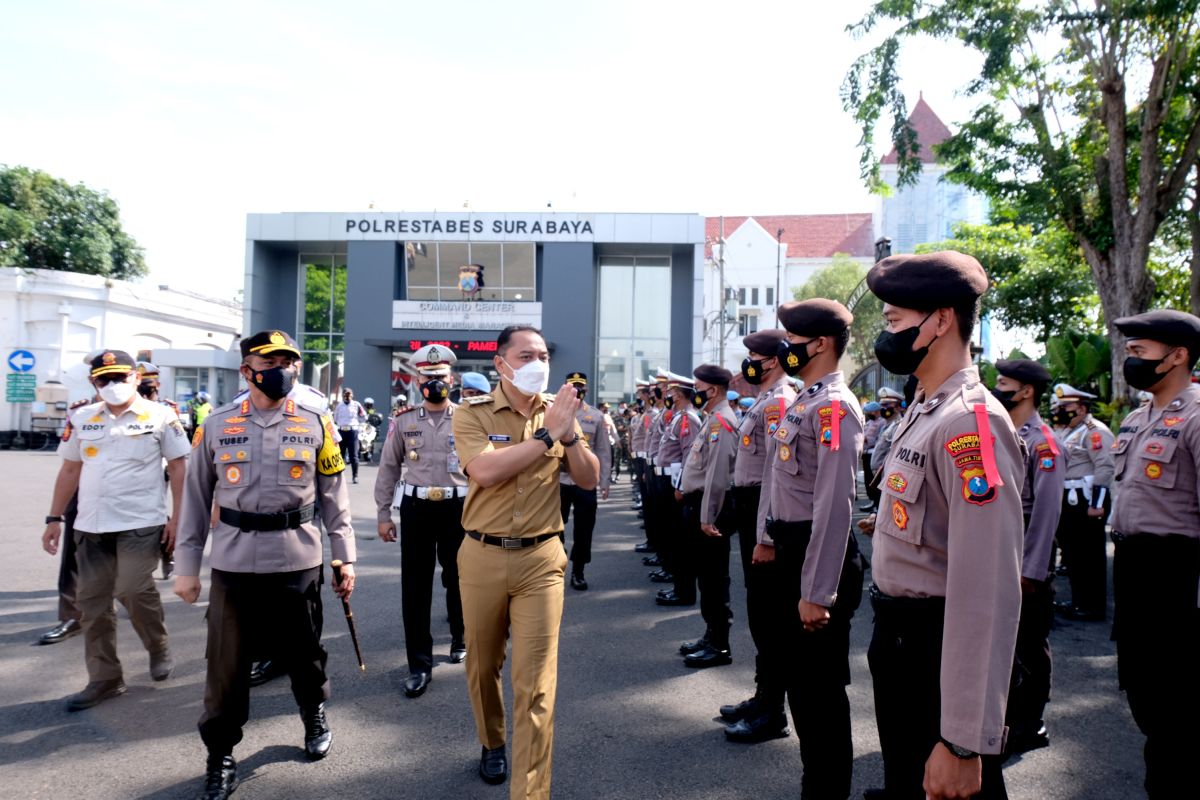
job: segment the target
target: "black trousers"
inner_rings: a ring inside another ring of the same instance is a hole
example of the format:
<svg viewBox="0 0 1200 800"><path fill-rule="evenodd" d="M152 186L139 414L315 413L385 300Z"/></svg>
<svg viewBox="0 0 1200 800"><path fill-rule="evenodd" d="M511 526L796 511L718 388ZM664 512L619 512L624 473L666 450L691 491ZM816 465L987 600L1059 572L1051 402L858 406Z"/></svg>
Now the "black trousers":
<svg viewBox="0 0 1200 800"><path fill-rule="evenodd" d="M771 521L767 530L775 544L775 555L782 587L779 597L783 605L777 608L776 629L781 641L785 688L794 726L799 740L803 770L801 797L843 800L850 795L853 754L849 703L846 688L850 681L848 658L851 620L862 599L863 562L853 535L847 529L848 545L839 584L837 601L830 609L830 620L822 629L811 632L804 630L798 608L801 597L801 577L812 529L811 522L791 522Z"/></svg>
<svg viewBox="0 0 1200 800"><path fill-rule="evenodd" d="M645 474L646 462L644 458L634 457L631 462L631 472L634 482L635 499L643 500L643 526L644 524L644 498L646 493L645 482Z"/></svg>
<svg viewBox="0 0 1200 800"><path fill-rule="evenodd" d="M682 505L683 537L681 561L686 561L698 587L701 613L706 625L706 635L711 643L721 649L727 649L729 644L729 632L733 615L730 606L730 581L729 572L730 538L734 528L734 517L731 503L727 499L714 524L723 535L715 537L702 533L700 526L700 515L703 492L695 492L685 495Z"/></svg>
<svg viewBox="0 0 1200 800"><path fill-rule="evenodd" d="M572 547L570 553L570 559L577 574L582 574L584 566L590 562L593 536L597 512L597 493L595 489L585 490L575 485L560 484L560 493L561 513L564 525L564 532L573 506L575 511L575 519L572 537Z"/></svg>
<svg viewBox="0 0 1200 800"><path fill-rule="evenodd" d="M654 541L663 569L673 574L677 573L681 536L681 516L679 503L674 499L674 490L669 476L652 475L651 490L654 508L652 525L654 532ZM695 599L695 591L693 587L688 597ZM692 581L694 586L694 575Z"/></svg>
<svg viewBox="0 0 1200 800"><path fill-rule="evenodd" d="M868 652L868 662L872 673L877 722L884 764L885 791L888 800L924 800L923 782L926 762L940 738L941 690L940 681L942 640L945 605L944 598L890 598L872 587L871 596L875 617L874 630ZM982 759L982 790L976 797L986 800L1001 800L1007 797L999 755L984 755Z"/></svg>
<svg viewBox="0 0 1200 800"><path fill-rule="evenodd" d="M1194 722L1200 715L1200 683L1196 682L1200 661L1200 612L1197 608L1197 592L1200 579L1200 540L1180 535L1164 536L1145 535L1117 536L1114 565L1114 638L1117 644L1119 682L1124 690L1135 722L1146 737L1144 756L1146 767L1145 788L1151 800L1195 796L1196 790L1194 758L1200 750L1200 730Z"/></svg>
<svg viewBox="0 0 1200 800"><path fill-rule="evenodd" d="M441 565L441 580L445 593L452 643L464 643L464 622L458 575L457 554L464 537L461 521L464 499L460 498L432 501L404 495L400 509L400 522L402 611L407 655L410 672L430 672L433 664L432 651L431 614L434 572L437 564Z"/></svg>
<svg viewBox="0 0 1200 800"><path fill-rule="evenodd" d="M761 486L733 487L732 495L746 594L746 610L748 626L756 648L755 681L759 692L781 707L785 694L778 630L772 622L777 616L777 609L785 605L779 594L782 590L777 561L754 565L752 561L753 550L757 542L758 505L761 492Z"/></svg>
<svg viewBox="0 0 1200 800"><path fill-rule="evenodd" d="M320 642L323 624L321 593L322 566L299 571L261 574L212 570L207 621L207 672L203 713L198 724L200 734L211 755L229 755L240 740L249 712L249 676L253 660L270 657L281 662L290 676L293 694L301 709L312 707L328 699L330 692L325 670L327 654Z"/></svg>
<svg viewBox="0 0 1200 800"><path fill-rule="evenodd" d="M339 429L341 440L339 445L342 457L345 462L350 464L352 469L352 477L357 478L359 466L359 442L358 431L355 429L345 430Z"/></svg>
<svg viewBox="0 0 1200 800"><path fill-rule="evenodd" d="M59 593L58 618L60 622L81 619L81 612L76 599L76 591L78 572L74 527L78 512L78 493L76 492L70 499L64 512L63 534L60 538L61 557L57 588Z"/></svg>
<svg viewBox="0 0 1200 800"><path fill-rule="evenodd" d="M861 462L864 478L864 483L868 497L877 508L882 494L877 484L873 484L873 475L871 467L872 454L864 449L861 456Z"/></svg>
<svg viewBox="0 0 1200 800"><path fill-rule="evenodd" d="M1010 688L1005 722L1012 733L1034 733L1042 726L1044 710L1050 698L1052 666L1052 655L1049 636L1054 614L1053 600L1055 595L1053 580L1036 582L1034 591L1023 593L1015 653L1013 672Z"/></svg>
<svg viewBox="0 0 1200 800"><path fill-rule="evenodd" d="M1071 506L1065 493L1056 537L1063 551L1063 560L1067 567L1071 591L1071 604L1085 611L1102 616L1107 614L1107 561L1105 521L1108 515L1109 503L1105 503L1105 515L1101 517L1088 517L1088 504L1081 492L1077 492L1078 504Z"/></svg>

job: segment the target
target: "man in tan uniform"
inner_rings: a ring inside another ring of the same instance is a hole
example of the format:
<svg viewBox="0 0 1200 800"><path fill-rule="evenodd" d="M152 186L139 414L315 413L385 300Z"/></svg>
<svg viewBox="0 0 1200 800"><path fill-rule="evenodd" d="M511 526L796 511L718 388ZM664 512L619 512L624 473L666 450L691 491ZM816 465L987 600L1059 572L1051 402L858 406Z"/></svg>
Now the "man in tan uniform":
<svg viewBox="0 0 1200 800"><path fill-rule="evenodd" d="M1194 721L1200 717L1200 684L1197 680L1200 646L1200 387L1191 382L1191 372L1200 355L1200 318L1179 311L1154 311L1116 320L1115 327L1128 338L1123 372L1129 386L1151 393L1152 399L1122 420L1115 446L1118 491L1111 520L1115 544L1113 637L1117 643L1119 681L1139 729L1145 734L1145 789L1152 800L1196 795L1195 757L1200 748L1200 731Z"/></svg>
<svg viewBox="0 0 1200 800"><path fill-rule="evenodd" d="M877 263L867 275L869 289L884 302L885 326L874 347L881 366L894 374L915 374L921 387L898 430L882 474L882 496L873 539L872 567L875 626L869 653L888 798L1005 798L1000 759L1005 737L1004 718L1021 603L1023 451L1004 406L982 385L968 350L980 298L989 283L982 267L970 256L948 251L934 254L892 256Z"/></svg>
<svg viewBox="0 0 1200 800"><path fill-rule="evenodd" d="M576 417L580 401L575 387L565 383L555 396L544 394L549 374L549 354L540 330L527 326L509 326L498 336L494 367L502 379L493 394L471 399L454 416L455 447L470 484L462 521L467 534L457 557L468 647L467 683L482 749L480 775L488 783L502 783L507 774L501 671L510 634L513 648L514 740L514 772L510 797L549 799L559 630L563 605L565 556L558 476L566 468L577 485L589 490L599 483L599 462L584 441Z"/></svg>
<svg viewBox="0 0 1200 800"><path fill-rule="evenodd" d="M850 528L863 440L864 415L837 366L849 340L853 315L841 304L833 300L813 299L780 304L778 315L788 338L779 344L776 356L787 374L801 377L806 387L787 410L769 441L759 508L759 544L773 548L782 592L772 620L783 658L782 676L803 759L802 796L843 799L849 796L853 759L849 702L846 690L850 677L848 658L851 621L862 597L863 562Z"/></svg>
<svg viewBox="0 0 1200 800"><path fill-rule="evenodd" d="M197 726L209 753L204 800L224 800L237 788L236 763L232 755L248 717L251 661L269 654L288 671L304 728L304 747L308 760L324 759L333 743L324 708L331 691L325 669L327 654L320 642L323 624L321 593L323 549L320 529L314 520L318 512L328 534L333 558L345 563L335 594L346 599L353 592L355 548L344 468L330 416L315 413L287 397L294 384L300 352L293 338L280 331L264 331L241 340L241 373L250 388L247 399L215 409L196 432L189 461L176 549L175 593L188 604L199 600L201 559L211 535L211 585L208 610L207 671L203 713ZM215 501L220 519L210 532L211 508Z"/></svg>
<svg viewBox="0 0 1200 800"><path fill-rule="evenodd" d="M378 515L378 535L383 542L394 542L398 536L391 514L393 508L399 508L400 522L402 612L409 671L403 690L412 699L424 694L431 679L433 661L430 619L435 566L441 564L451 636L450 663L462 663L466 656L463 617L457 570L457 553L463 539L462 512L468 487L454 447L453 418L459 407L448 400L454 383L451 367L458 359L448 347L428 344L414 352L410 362L417 371L422 404L408 407L396 418L384 446L374 491Z"/></svg>
<svg viewBox="0 0 1200 800"><path fill-rule="evenodd" d="M654 557L643 562L648 566L659 566L658 570L649 574L650 581L660 583L671 583L674 579L669 570L669 527L675 521L671 518L675 508L668 467L661 466L658 459L664 431L675 413L670 407L673 402L669 394L667 378L668 373L660 368L655 376L649 395L652 405L649 420L643 423L646 430L646 466L648 489L646 501L645 516L648 538L655 548Z"/></svg>
<svg viewBox="0 0 1200 800"><path fill-rule="evenodd" d="M655 459L662 489L663 517L662 545L659 552L665 570L672 576L673 588L658 592L655 603L665 606L690 606L695 604L697 596L695 552L686 546L686 538L682 494L679 490L685 456L700 432L701 419L692 404L693 381L690 377L666 372L669 407L669 418L664 425Z"/></svg>
<svg viewBox="0 0 1200 800"><path fill-rule="evenodd" d="M586 402L587 378L585 373L575 371L567 375L566 382L576 387L581 401L576 417L584 436L585 442L597 457L600 465L600 480L598 489L586 490L575 484L567 470L560 473L560 494L563 522L565 526L574 507L575 517L570 559L572 567L570 581L573 589L583 591L588 589L584 569L591 559L591 547L597 511L598 499L608 500L612 475L612 449L609 443L610 427L606 415Z"/></svg>

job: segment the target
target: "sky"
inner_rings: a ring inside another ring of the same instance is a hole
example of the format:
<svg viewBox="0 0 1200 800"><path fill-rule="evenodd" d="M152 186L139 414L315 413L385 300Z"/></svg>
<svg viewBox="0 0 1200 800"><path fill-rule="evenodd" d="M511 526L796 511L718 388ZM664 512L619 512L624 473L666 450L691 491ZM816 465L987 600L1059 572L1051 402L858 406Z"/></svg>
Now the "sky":
<svg viewBox="0 0 1200 800"><path fill-rule="evenodd" d="M284 211L509 211L694 212L710 216L873 211L874 202L859 177L859 133L838 97L849 64L871 45L844 32L869 5L862 0L717 3L607 0L479 2L214 2L210 3L106 2L7 3L0 17L0 164L24 165L107 192L119 202L125 227L144 248L153 282L230 298L243 286L246 214ZM947 124L966 117L971 104L957 93L974 68L972 57L956 44L928 42L907 49L900 64L910 108L920 92Z"/></svg>

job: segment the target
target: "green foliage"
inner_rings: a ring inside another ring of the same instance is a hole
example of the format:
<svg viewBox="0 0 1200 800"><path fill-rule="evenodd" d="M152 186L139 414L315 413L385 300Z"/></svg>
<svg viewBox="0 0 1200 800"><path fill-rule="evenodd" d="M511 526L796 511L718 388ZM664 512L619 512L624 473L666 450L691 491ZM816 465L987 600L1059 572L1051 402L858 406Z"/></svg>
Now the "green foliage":
<svg viewBox="0 0 1200 800"><path fill-rule="evenodd" d="M347 269L345 265L333 266L328 263L307 263L305 267L305 317L302 347L305 352L305 361L318 366L329 362L328 350L338 351L342 349L341 336L331 336L326 334L342 334L345 329L345 317Z"/></svg>
<svg viewBox="0 0 1200 800"><path fill-rule="evenodd" d="M826 298L849 304L850 297L866 276L867 268L846 254L835 254L830 265L815 274L804 284L793 291L795 300ZM874 342L882 325L882 302L868 291L852 310L854 317L847 352L855 365L861 366L874 361Z"/></svg>
<svg viewBox="0 0 1200 800"><path fill-rule="evenodd" d="M1065 382L1077 388L1097 394L1101 398L1109 397L1112 390L1112 378L1109 366L1111 362L1111 347L1107 338L1099 333L1068 330L1062 334L1049 337L1046 341L1047 354L1045 362L1055 382Z"/></svg>
<svg viewBox="0 0 1200 800"><path fill-rule="evenodd" d="M122 279L142 277L148 272L140 246L121 227L118 204L106 194L79 184L73 186L42 171L0 165L0 266L62 270Z"/></svg>

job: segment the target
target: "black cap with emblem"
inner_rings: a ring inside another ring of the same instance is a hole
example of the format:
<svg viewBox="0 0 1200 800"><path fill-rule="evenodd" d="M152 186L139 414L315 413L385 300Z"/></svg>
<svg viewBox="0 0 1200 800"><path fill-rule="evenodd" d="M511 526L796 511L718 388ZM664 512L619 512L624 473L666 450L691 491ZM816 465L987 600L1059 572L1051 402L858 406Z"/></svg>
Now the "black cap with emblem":
<svg viewBox="0 0 1200 800"><path fill-rule="evenodd" d="M1200 354L1200 319L1190 313L1164 309L1146 312L1138 315L1117 319L1114 324L1117 329L1129 339L1147 339L1171 346L1184 347L1188 350L1190 363L1194 365Z"/></svg>
<svg viewBox="0 0 1200 800"><path fill-rule="evenodd" d="M137 368L137 363L133 357L124 351L116 350L103 350L90 361L90 377L96 377L109 374L134 372Z"/></svg>
<svg viewBox="0 0 1200 800"><path fill-rule="evenodd" d="M954 251L942 251L937 253L891 256L875 264L867 274L867 284L870 291L886 303L903 308L929 311L951 307L975 300L985 293L989 285L986 273L978 261L969 255Z"/></svg>
<svg viewBox="0 0 1200 800"><path fill-rule="evenodd" d="M566 383L577 385L587 386L588 381L586 373L575 371L567 374L566 379Z"/></svg>
<svg viewBox="0 0 1200 800"><path fill-rule="evenodd" d="M781 329L764 329L748 335L743 338L742 343L750 352L769 357L773 357L777 352L778 344L786 338L786 332Z"/></svg>
<svg viewBox="0 0 1200 800"><path fill-rule="evenodd" d="M1048 370L1041 364L1035 361L1026 359L1013 359L1011 360L998 360L995 365L999 374L1028 385L1033 385L1043 389L1051 382L1051 376Z"/></svg>
<svg viewBox="0 0 1200 800"><path fill-rule="evenodd" d="M243 339L240 344L241 353L243 358L252 355L266 356L276 353L289 353L298 358L301 356L297 343L289 334L278 330L265 330Z"/></svg>
<svg viewBox="0 0 1200 800"><path fill-rule="evenodd" d="M702 364L694 369L693 374L696 379L705 383L718 386L728 386L733 378L733 374L728 370L717 365L709 364Z"/></svg>
<svg viewBox="0 0 1200 800"><path fill-rule="evenodd" d="M821 298L816 298L802 301L791 301L781 304L778 309L779 321L788 332L800 336L836 336L844 332L853 322L853 315L844 305L837 301Z"/></svg>

